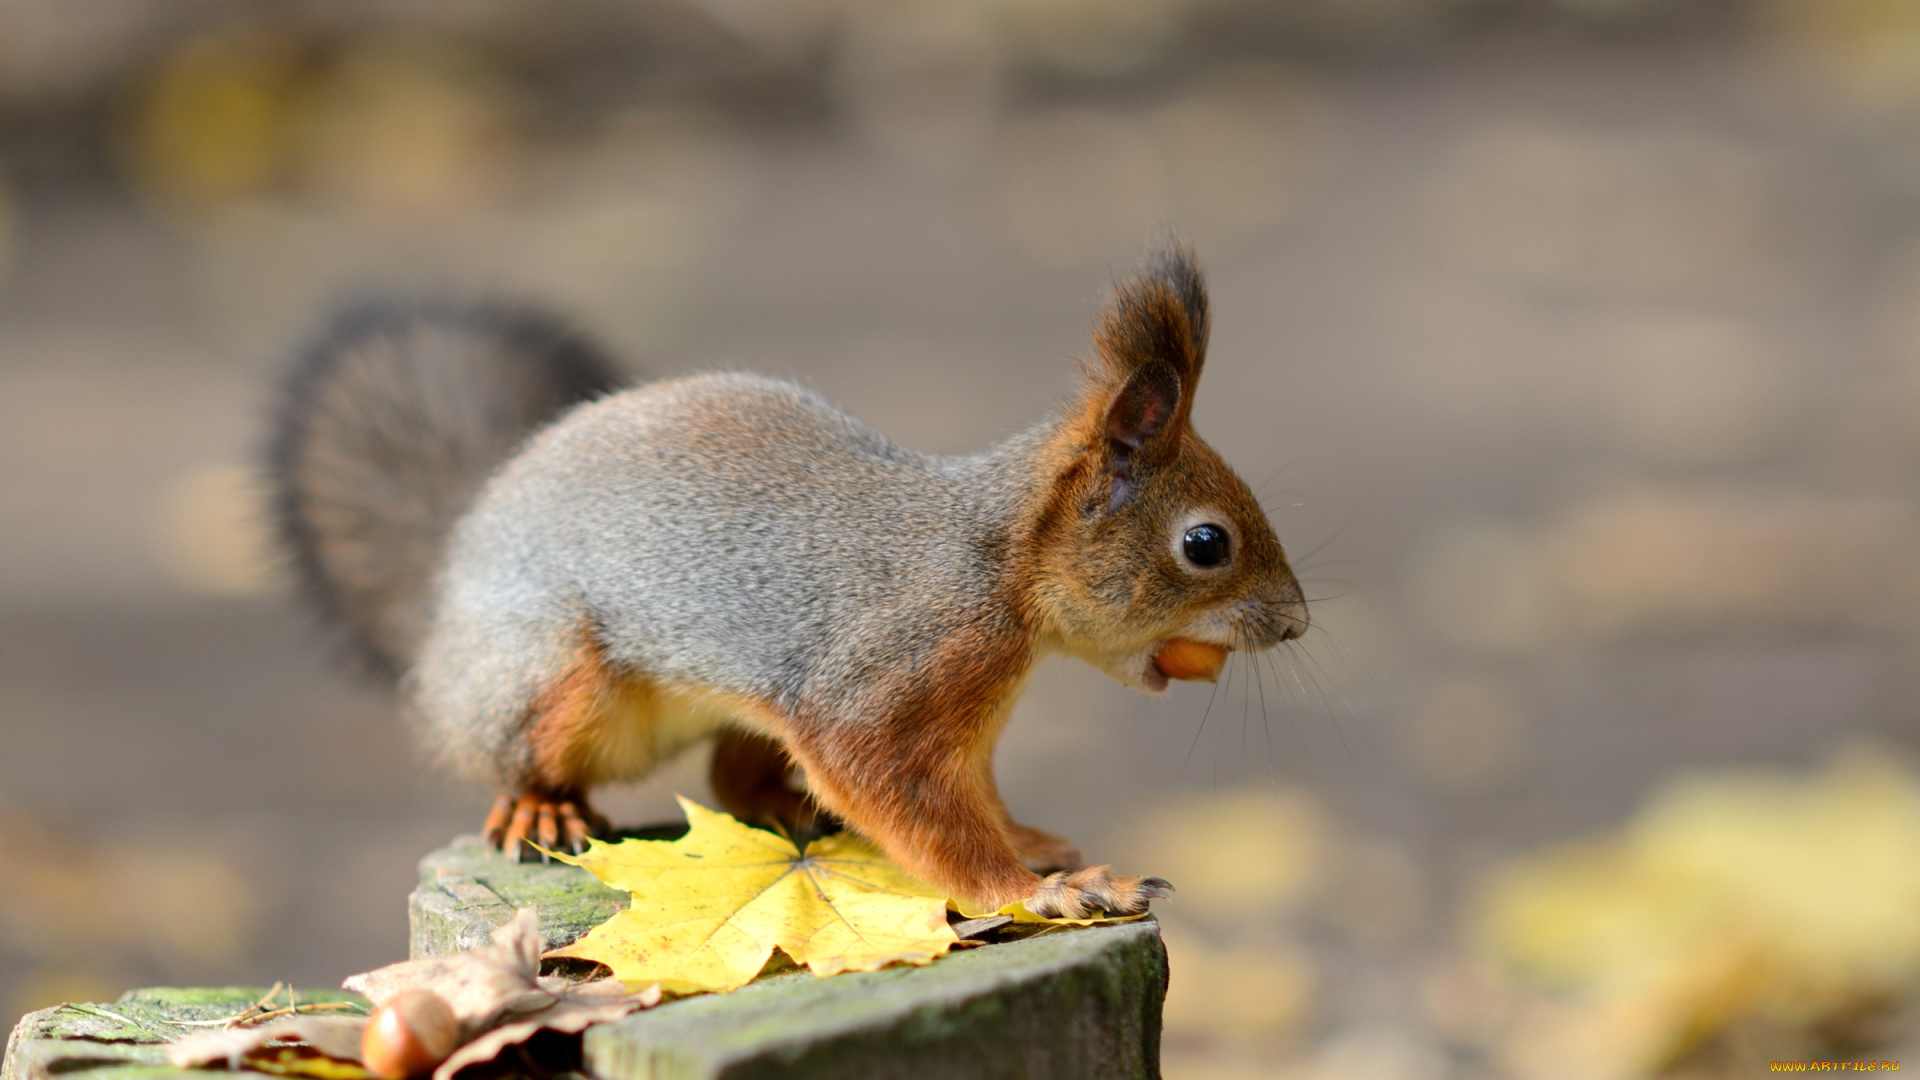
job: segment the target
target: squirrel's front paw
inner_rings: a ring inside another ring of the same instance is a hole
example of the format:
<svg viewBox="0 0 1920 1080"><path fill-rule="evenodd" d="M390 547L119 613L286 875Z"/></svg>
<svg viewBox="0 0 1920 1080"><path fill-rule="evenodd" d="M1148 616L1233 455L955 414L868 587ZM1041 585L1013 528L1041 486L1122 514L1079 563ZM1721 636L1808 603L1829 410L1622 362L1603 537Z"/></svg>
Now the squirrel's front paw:
<svg viewBox="0 0 1920 1080"><path fill-rule="evenodd" d="M607 822L580 798L535 791L524 791L517 797L503 793L496 798L483 830L487 843L504 853L516 853L522 861L548 858L531 846L535 844L548 850L564 850L576 855L585 851L589 837L607 832Z"/></svg>
<svg viewBox="0 0 1920 1080"><path fill-rule="evenodd" d="M1103 912L1108 915L1133 915L1146 911L1150 900L1167 898L1173 891L1173 885L1159 877L1125 877L1113 875L1110 867L1102 865L1071 873L1057 872L1048 876L1024 902L1029 911L1046 918L1091 918Z"/></svg>

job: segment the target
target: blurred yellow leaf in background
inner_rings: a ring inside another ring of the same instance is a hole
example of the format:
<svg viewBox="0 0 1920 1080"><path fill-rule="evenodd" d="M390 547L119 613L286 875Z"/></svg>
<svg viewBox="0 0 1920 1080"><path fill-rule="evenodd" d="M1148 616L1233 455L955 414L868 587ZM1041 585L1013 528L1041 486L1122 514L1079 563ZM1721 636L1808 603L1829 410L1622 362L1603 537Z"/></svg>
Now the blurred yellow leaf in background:
<svg viewBox="0 0 1920 1080"><path fill-rule="evenodd" d="M1557 847L1514 863L1496 875L1482 900L1480 931L1491 952L1548 991L1508 1048L1522 1074L1574 1059L1592 1076L1646 1075L1679 1060L1735 1024L1750 1020L1823 1038L1861 1015L1908 1000L1920 985L1920 781L1888 757L1854 748L1810 780L1762 771L1695 775L1672 783L1619 834Z"/></svg>
<svg viewBox="0 0 1920 1080"><path fill-rule="evenodd" d="M136 103L131 150L138 173L148 188L171 204L192 208L257 194L280 178L288 159L300 56L291 42L254 34L228 33L195 40L166 58Z"/></svg>

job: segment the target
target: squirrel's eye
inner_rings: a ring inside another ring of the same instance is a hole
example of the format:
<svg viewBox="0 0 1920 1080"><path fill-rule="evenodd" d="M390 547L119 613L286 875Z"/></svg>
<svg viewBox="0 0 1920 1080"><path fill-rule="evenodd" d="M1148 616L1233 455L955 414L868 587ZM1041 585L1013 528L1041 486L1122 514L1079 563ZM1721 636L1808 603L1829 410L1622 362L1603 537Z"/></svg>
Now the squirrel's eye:
<svg viewBox="0 0 1920 1080"><path fill-rule="evenodd" d="M1182 549L1185 556L1194 565L1202 567L1215 567L1225 563L1229 555L1229 541L1226 529L1211 523L1197 525L1187 530L1183 538Z"/></svg>

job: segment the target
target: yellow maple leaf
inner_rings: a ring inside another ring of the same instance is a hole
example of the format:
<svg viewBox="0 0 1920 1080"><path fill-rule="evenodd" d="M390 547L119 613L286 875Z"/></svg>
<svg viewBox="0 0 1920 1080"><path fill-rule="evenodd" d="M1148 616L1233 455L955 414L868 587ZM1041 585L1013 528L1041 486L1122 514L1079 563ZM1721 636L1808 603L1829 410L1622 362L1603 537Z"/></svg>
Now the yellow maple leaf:
<svg viewBox="0 0 1920 1080"><path fill-rule="evenodd" d="M632 904L571 945L546 954L602 962L627 984L659 983L668 992L728 991L748 983L759 973L776 947L819 976L876 969L897 962L925 964L945 954L958 939L948 924L944 894L914 879L861 838L844 833L812 841L804 853L778 834L754 828L681 798L690 831L676 841L628 840L613 844L594 841L582 856L553 855L585 868L611 886L632 892Z"/></svg>

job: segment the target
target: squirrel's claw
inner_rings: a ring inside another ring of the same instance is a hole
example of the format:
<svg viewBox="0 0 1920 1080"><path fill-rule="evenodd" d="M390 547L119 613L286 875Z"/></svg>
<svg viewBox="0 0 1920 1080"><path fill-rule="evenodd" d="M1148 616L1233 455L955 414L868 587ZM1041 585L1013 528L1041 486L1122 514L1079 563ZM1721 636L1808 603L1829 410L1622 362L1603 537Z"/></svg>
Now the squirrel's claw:
<svg viewBox="0 0 1920 1080"><path fill-rule="evenodd" d="M565 848L572 854L578 855L584 852L594 831L593 826L581 815L579 807L573 801L560 804L558 811L559 827L564 833Z"/></svg>
<svg viewBox="0 0 1920 1080"><path fill-rule="evenodd" d="M484 830L486 844L503 853L515 853L523 861L548 860L547 851L565 851L576 855L585 851L589 839L606 831L607 821L579 799L564 799L545 793L529 791L516 796L504 794L497 797L489 813Z"/></svg>
<svg viewBox="0 0 1920 1080"><path fill-rule="evenodd" d="M1047 876L1024 904L1035 914L1049 918L1090 918L1102 913L1109 915L1134 915L1146 911L1150 900L1167 898L1172 893L1172 885L1164 879L1155 877L1139 878L1113 875L1111 867L1102 865L1074 872L1057 872Z"/></svg>
<svg viewBox="0 0 1920 1080"><path fill-rule="evenodd" d="M516 804L501 847L503 853L513 851L523 861L527 861L534 851L521 843L530 838L534 826L536 813L534 797L530 795L522 795Z"/></svg>
<svg viewBox="0 0 1920 1080"><path fill-rule="evenodd" d="M550 863L551 859L549 853L559 845L560 831L553 804L542 803L535 810L535 830L541 850L541 861Z"/></svg>
<svg viewBox="0 0 1920 1080"><path fill-rule="evenodd" d="M483 835L487 845L497 850L504 850L506 833L516 805L515 799L510 795L503 793L496 796L483 828Z"/></svg>

